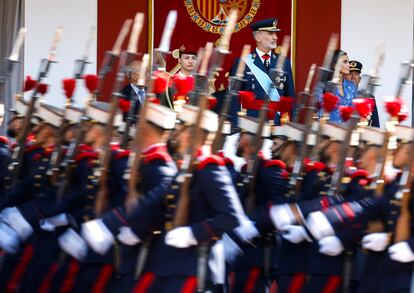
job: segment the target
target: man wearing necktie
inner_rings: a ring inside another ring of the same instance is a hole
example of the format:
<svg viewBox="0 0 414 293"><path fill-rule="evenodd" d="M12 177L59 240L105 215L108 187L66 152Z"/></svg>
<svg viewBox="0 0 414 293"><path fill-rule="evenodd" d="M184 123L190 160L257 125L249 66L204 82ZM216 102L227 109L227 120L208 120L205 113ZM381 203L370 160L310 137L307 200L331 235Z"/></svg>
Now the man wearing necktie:
<svg viewBox="0 0 414 293"><path fill-rule="evenodd" d="M134 62L129 68L127 75L129 82L121 91L123 96L120 102L120 108L124 115L123 119L125 122L128 117L131 104L133 107L133 112L132 114L134 118L139 111L144 101L145 97L145 89L143 85L138 85L139 68L137 63Z"/></svg>
<svg viewBox="0 0 414 293"><path fill-rule="evenodd" d="M277 26L277 18L270 18L264 20L258 21L250 25L253 32L253 36L256 43L256 48L250 55L246 57L246 65L244 73L244 81L241 88L242 91L249 91L254 93L257 100L261 100L270 98L276 101L280 100L281 96L291 97L295 96L294 86L290 62L287 58L284 65L284 70L286 79L283 85L283 89L278 89L276 95L269 93L269 85L273 82L272 69L275 69L277 63L278 55L273 52L277 45L277 37L276 33L281 30ZM230 114L232 118L232 123L237 124L237 114L241 108L240 102L238 98L234 98L232 102L232 106ZM255 109L247 109L247 116L254 117L258 117L260 106ZM234 75L239 61L238 59L230 70L230 75ZM274 121L276 125L280 124L280 118L277 112Z"/></svg>

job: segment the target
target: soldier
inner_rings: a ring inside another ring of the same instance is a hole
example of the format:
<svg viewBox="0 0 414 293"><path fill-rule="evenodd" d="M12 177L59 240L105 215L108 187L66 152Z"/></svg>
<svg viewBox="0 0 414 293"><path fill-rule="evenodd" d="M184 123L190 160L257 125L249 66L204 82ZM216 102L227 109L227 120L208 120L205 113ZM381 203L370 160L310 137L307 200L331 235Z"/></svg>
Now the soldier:
<svg viewBox="0 0 414 293"><path fill-rule="evenodd" d="M245 82L242 85L241 91L250 91L254 93L257 99L262 99L269 98L273 101L277 101L282 96L295 97L295 92L290 62L287 58L284 65L285 79L283 89L279 89L269 96L269 90L273 82L272 79L271 69L275 68L278 57L273 51L277 45L277 37L276 33L281 30L277 26L278 21L275 17L255 22L250 26L253 32L253 36L257 46L253 52L245 58L246 64L244 75ZM233 124L236 124L237 112L240 111L240 103L237 99L233 99L232 105L230 113L232 117ZM253 117L257 117L259 111L255 110L248 110L246 115ZM237 60L230 71L231 77L235 73L239 60ZM279 115L275 115L274 121L276 125L279 125Z"/></svg>
<svg viewBox="0 0 414 293"><path fill-rule="evenodd" d="M253 214L231 233L228 234L240 251L240 255L236 257L234 261L227 259L232 262L230 266L232 276L230 286L230 292L262 292L271 285L277 265L277 255L275 239L272 226L266 215L267 205L279 202L286 191L287 177L286 170L286 164L280 160L267 160L260 156L257 173L253 175L255 177L254 190L256 198L255 207ZM236 155L242 157L248 162L251 158L251 154L255 147L254 136L258 128L258 122L253 119L245 117L239 117L239 126L242 130L237 148ZM246 175L246 164L242 169L237 180L237 189L242 203L246 206L249 197L254 195L250 193L251 190L244 180ZM263 129L263 137L269 137L271 134L269 125L265 125ZM233 252L226 252L228 255Z"/></svg>
<svg viewBox="0 0 414 293"><path fill-rule="evenodd" d="M42 258L42 237L28 239L33 232L33 226L28 223L17 207L21 206L34 199L39 199L47 196L49 189L48 180L46 173L50 158L57 136L57 127L60 122L60 116L52 111L45 105L41 105L38 109L37 117L44 121L39 125L37 129L35 142L26 147L23 173L17 181L11 188L3 199L0 204L5 216L1 225L1 229L4 236L0 245L5 251L9 253L5 260L7 270L2 270L1 279L1 288L9 290L12 288L20 287L20 282L22 278L26 273L30 272L29 268L33 265L34 261ZM20 251L19 249L20 243L25 243ZM47 252L52 255L52 251ZM42 234L47 238L48 235Z"/></svg>
<svg viewBox="0 0 414 293"><path fill-rule="evenodd" d="M155 231L164 231L155 239L143 274L135 287L136 292L140 292L146 288L148 292L180 292L185 289L189 292L195 292L197 285L197 270L204 278L203 267L201 273L197 268L198 250L204 243L210 246L226 232L237 226L243 214L230 177L222 159L216 156L211 156L208 152L208 145L211 139L209 132L213 133L217 128L217 116L209 111L205 111L202 118L200 139L193 147L200 150L197 161L198 166L190 189L189 226L178 227L168 232L164 230L173 217L177 202L177 194L180 188L175 179L167 189L161 188L155 190L139 201L138 208L134 213L136 220L132 223L133 239L140 241L144 240ZM188 149L192 126L185 126L178 135L179 144L178 151L182 154ZM186 106L179 117L188 125L194 124L197 111L197 107ZM212 282L211 277L207 274L208 279Z"/></svg>
<svg viewBox="0 0 414 293"><path fill-rule="evenodd" d="M354 60L349 61L350 66L350 70L349 68L350 73L349 77L351 81L353 81L356 85L358 87L360 83L361 79L361 73L363 66L361 62ZM373 109L372 108L372 113L370 117L368 117L368 124L371 126L376 127L380 127L379 120L378 112L376 103L374 95L370 95L365 98L367 98L372 99Z"/></svg>
<svg viewBox="0 0 414 293"><path fill-rule="evenodd" d="M139 175L140 179L138 183L137 190L140 194L147 194L157 187L165 185L169 185L176 172L176 168L171 156L167 153L166 141L168 137L168 132L174 128L176 114L166 107L150 103L145 114L146 120L145 125L141 128L145 135L142 135L142 152L140 156L142 162L140 166ZM83 235L92 248L98 253L104 254L104 248L109 248L110 242L107 247L95 238L96 232L94 225L99 225L103 231L110 231L112 235L107 238L119 237L120 253L119 252L120 262L116 282L113 288L114 292L132 292L136 281L136 270L140 252L142 248L140 244L132 245L123 243L123 236L129 229L128 215L121 201L118 206L112 209L102 216L102 220L94 220L83 225ZM129 151L118 151L114 157L115 160L113 169L118 172L110 174L112 183L111 192L118 195L113 197L125 201L125 197L127 192L125 180L122 178L126 168L126 162L121 158L128 158ZM119 196L119 192L125 192L124 196Z"/></svg>

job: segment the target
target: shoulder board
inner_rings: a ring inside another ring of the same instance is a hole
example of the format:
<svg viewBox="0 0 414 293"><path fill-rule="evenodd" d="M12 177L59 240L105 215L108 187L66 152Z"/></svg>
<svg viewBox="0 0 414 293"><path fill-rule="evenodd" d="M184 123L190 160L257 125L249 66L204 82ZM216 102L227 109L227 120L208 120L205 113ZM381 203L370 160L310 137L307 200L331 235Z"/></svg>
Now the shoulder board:
<svg viewBox="0 0 414 293"><path fill-rule="evenodd" d="M366 170L358 169L360 170L356 170L351 176L352 179L359 177L361 177L368 178L369 176L368 172Z"/></svg>
<svg viewBox="0 0 414 293"><path fill-rule="evenodd" d="M223 159L226 165L226 166L230 166L234 167L234 163L233 160L227 157L224 157Z"/></svg>
<svg viewBox="0 0 414 293"><path fill-rule="evenodd" d="M171 156L167 153L163 152L157 152L149 154L144 157L144 164L147 164L151 162L159 160L160 161L168 162L172 161L172 160Z"/></svg>
<svg viewBox="0 0 414 293"><path fill-rule="evenodd" d="M89 145L85 144L81 144L79 147L79 152L88 151L93 151L93 148Z"/></svg>
<svg viewBox="0 0 414 293"><path fill-rule="evenodd" d="M33 152L33 151L41 149L42 148L38 145L34 145L35 144L31 145L27 145L25 151L27 153Z"/></svg>
<svg viewBox="0 0 414 293"><path fill-rule="evenodd" d="M130 155L130 150L126 150L118 149L115 154L114 157L114 159L119 159L127 157Z"/></svg>
<svg viewBox="0 0 414 293"><path fill-rule="evenodd" d="M309 160L306 164L305 167L305 172L308 173L312 171L316 171L318 173L326 169L326 165L324 163L320 162L313 162Z"/></svg>
<svg viewBox="0 0 414 293"><path fill-rule="evenodd" d="M84 159L96 159L98 158L98 154L95 152L90 152L87 151L79 153L75 156L75 161L78 162L79 162Z"/></svg>
<svg viewBox="0 0 414 293"><path fill-rule="evenodd" d="M0 143L7 145L9 142L8 138L4 136L0 136Z"/></svg>
<svg viewBox="0 0 414 293"><path fill-rule="evenodd" d="M216 155L212 155L206 158L198 164L197 169L198 170L204 169L207 165L214 164L218 165L219 166L225 166L225 162L223 159Z"/></svg>
<svg viewBox="0 0 414 293"><path fill-rule="evenodd" d="M274 166L278 167L282 169L286 169L286 165L283 161L279 160L268 160L264 162L264 167L274 167Z"/></svg>

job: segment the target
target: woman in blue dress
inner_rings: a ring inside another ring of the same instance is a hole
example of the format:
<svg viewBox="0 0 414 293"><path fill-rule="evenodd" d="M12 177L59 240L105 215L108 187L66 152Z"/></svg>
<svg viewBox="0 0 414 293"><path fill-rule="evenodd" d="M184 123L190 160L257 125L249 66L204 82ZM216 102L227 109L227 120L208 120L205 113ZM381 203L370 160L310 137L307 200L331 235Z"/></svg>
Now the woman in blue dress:
<svg viewBox="0 0 414 293"><path fill-rule="evenodd" d="M333 94L339 98L337 107L330 113L329 117L329 121L339 123L344 123L340 115L339 106L352 106L352 100L358 96L358 90L356 86L352 81L344 79L344 76L350 74L349 68L350 70L349 58L346 52L340 50L336 50L330 67L334 73L336 64L339 58L341 58L341 64L339 76L339 83L335 86L329 90ZM326 89L319 94L319 102L322 103L323 101L323 92L328 91ZM322 108L319 113L319 117L321 117L323 113Z"/></svg>

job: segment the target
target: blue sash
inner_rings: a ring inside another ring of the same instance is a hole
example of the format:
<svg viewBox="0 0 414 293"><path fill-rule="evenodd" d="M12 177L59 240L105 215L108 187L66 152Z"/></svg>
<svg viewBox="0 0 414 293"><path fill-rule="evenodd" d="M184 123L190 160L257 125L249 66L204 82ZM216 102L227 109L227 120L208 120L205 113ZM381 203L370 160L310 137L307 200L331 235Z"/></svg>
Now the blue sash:
<svg viewBox="0 0 414 293"><path fill-rule="evenodd" d="M262 88L266 93L269 97L271 101L280 101L280 96L276 88L272 86L273 84L269 76L263 71L254 64L254 59L252 58L252 54L250 54L244 58L244 60L246 64L252 72L256 79L259 83Z"/></svg>

